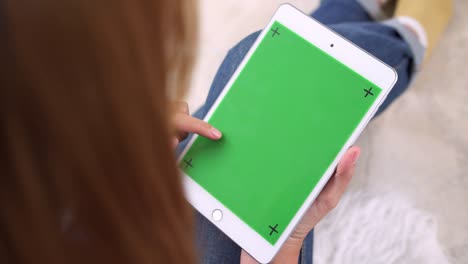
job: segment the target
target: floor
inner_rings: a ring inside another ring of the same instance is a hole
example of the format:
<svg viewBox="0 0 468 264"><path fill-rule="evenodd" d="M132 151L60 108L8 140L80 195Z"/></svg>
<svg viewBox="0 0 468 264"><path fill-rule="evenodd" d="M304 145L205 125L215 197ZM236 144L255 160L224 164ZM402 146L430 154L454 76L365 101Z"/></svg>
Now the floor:
<svg viewBox="0 0 468 264"><path fill-rule="evenodd" d="M468 10L468 0L456 0L456 13L444 38L432 58L426 65L413 84L409 92L367 128L357 143L363 148L363 155L360 161L358 170L352 183L351 190L367 189L379 192L387 192L397 193L409 198L415 207L433 214L438 224L438 238L445 252L454 263L468 263L468 96L468 73L466 69L468 38L468 17L463 10ZM276 9L284 0L257 1L245 0L200 0L200 43L199 58L195 71L191 92L187 98L192 111L202 104L214 75L228 49L249 33L262 28ZM305 12L312 10L319 2L314 0L290 0L289 2Z"/></svg>

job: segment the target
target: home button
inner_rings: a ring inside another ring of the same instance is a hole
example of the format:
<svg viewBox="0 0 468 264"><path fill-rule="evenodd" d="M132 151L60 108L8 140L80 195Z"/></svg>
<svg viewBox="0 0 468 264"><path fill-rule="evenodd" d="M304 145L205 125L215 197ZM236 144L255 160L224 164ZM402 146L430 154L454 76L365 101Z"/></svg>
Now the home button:
<svg viewBox="0 0 468 264"><path fill-rule="evenodd" d="M213 210L212 215L213 220L217 222L222 220L223 216L223 214L221 210L218 209L214 209L216 210Z"/></svg>

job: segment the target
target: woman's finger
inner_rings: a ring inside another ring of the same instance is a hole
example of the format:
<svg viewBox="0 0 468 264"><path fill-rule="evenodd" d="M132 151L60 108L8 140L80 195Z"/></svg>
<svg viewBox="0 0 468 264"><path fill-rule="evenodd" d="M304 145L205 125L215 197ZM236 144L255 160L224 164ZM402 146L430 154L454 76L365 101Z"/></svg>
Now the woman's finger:
<svg viewBox="0 0 468 264"><path fill-rule="evenodd" d="M209 124L199 119L189 116L190 115L178 114L175 119L175 125L178 130L187 133L194 133L213 140L217 140L221 138L222 134L220 131Z"/></svg>
<svg viewBox="0 0 468 264"><path fill-rule="evenodd" d="M359 147L353 146L347 151L348 155L347 154L344 160L343 158L339 164L338 163L337 169L335 175L335 182L336 186L335 187L336 195L341 198L342 195L345 191L351 179L354 174L355 166L358 159L361 151Z"/></svg>
<svg viewBox="0 0 468 264"><path fill-rule="evenodd" d="M354 173L355 165L360 154L360 147L351 147L346 153L341 160L338 165L335 173L326 185L318 197L316 201L318 208L320 208L321 214L325 215L336 206L347 187Z"/></svg>
<svg viewBox="0 0 468 264"><path fill-rule="evenodd" d="M246 252L243 249L241 252L240 263L245 264L257 264L260 262L258 262L253 258Z"/></svg>
<svg viewBox="0 0 468 264"><path fill-rule="evenodd" d="M189 115L189 107L187 103L182 101L178 101L173 103L174 110L177 112L180 112Z"/></svg>
<svg viewBox="0 0 468 264"><path fill-rule="evenodd" d="M314 226L330 212L338 203L354 173L355 164L360 154L360 147L352 147L344 155L339 163L338 168L304 216L300 224L299 224L291 235L288 241L302 241Z"/></svg>

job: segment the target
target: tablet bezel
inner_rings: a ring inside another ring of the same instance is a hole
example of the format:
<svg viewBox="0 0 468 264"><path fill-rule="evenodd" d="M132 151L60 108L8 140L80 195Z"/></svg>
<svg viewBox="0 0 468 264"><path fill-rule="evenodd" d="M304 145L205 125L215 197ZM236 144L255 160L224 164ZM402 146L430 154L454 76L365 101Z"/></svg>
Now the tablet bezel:
<svg viewBox="0 0 468 264"><path fill-rule="evenodd" d="M254 52L275 21L279 22L331 56L380 87L382 91L364 118L320 180L284 231L276 243L272 245L199 185L182 171L185 192L188 200L197 210L225 233L242 248L258 261L262 263L269 263L279 250L301 218L331 177L338 162L347 150L355 141L376 112L397 80L397 74L395 70L344 38L303 13L289 4L283 4L272 17L251 48L204 119L209 120L214 111L227 93ZM221 210L223 214L223 219L215 222L210 214L217 209ZM198 136L195 135L180 155L179 163Z"/></svg>

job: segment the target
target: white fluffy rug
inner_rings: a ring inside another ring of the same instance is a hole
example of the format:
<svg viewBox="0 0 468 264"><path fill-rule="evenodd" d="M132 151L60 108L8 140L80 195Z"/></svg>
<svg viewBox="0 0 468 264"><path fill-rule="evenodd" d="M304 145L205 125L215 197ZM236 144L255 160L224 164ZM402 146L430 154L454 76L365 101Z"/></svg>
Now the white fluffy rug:
<svg viewBox="0 0 468 264"><path fill-rule="evenodd" d="M441 264L450 263L437 240L437 225L435 220L431 215L416 208L405 198L396 194L376 194L362 191L349 193L345 195L337 208L316 227L314 251L314 264L339 264L356 263L363 264L367 263L378 264L382 263Z"/></svg>

